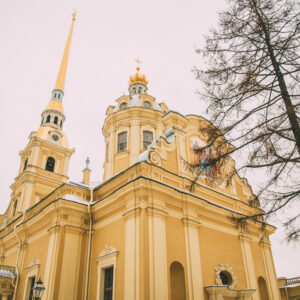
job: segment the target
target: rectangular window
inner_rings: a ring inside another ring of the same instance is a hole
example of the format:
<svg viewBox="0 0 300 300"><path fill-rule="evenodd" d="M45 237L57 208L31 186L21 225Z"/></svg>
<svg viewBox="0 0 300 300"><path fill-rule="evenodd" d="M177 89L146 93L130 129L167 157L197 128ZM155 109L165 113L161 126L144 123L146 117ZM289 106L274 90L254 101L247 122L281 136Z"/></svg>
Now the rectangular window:
<svg viewBox="0 0 300 300"><path fill-rule="evenodd" d="M153 133L149 131L143 131L143 149L146 150L149 145L150 145L153 140Z"/></svg>
<svg viewBox="0 0 300 300"><path fill-rule="evenodd" d="M104 282L104 300L112 300L113 290L113 267L110 267L105 269Z"/></svg>
<svg viewBox="0 0 300 300"><path fill-rule="evenodd" d="M32 288L34 287L35 283L35 275L34 277L30 277L29 280L29 285L30 289L29 294L29 298L27 299L31 300L35 300L33 298L33 292Z"/></svg>
<svg viewBox="0 0 300 300"><path fill-rule="evenodd" d="M118 146L117 153L122 152L127 150L127 132L123 132L119 134L118 135Z"/></svg>

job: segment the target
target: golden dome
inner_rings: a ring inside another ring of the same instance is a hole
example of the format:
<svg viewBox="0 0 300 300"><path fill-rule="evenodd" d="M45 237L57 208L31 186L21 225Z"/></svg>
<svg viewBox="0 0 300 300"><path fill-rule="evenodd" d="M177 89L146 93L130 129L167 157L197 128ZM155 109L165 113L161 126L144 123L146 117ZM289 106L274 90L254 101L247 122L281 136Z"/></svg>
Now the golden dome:
<svg viewBox="0 0 300 300"><path fill-rule="evenodd" d="M62 113L64 113L64 109L62 103L62 102L54 100L51 100L47 106L46 110L49 110L47 109L52 110L50 109L56 110Z"/></svg>
<svg viewBox="0 0 300 300"><path fill-rule="evenodd" d="M138 66L137 69L137 73L134 74L130 76L129 81L129 85L131 85L138 82L139 83L145 84L146 85L148 84L148 80L147 80L145 75L140 73L139 72L140 68Z"/></svg>

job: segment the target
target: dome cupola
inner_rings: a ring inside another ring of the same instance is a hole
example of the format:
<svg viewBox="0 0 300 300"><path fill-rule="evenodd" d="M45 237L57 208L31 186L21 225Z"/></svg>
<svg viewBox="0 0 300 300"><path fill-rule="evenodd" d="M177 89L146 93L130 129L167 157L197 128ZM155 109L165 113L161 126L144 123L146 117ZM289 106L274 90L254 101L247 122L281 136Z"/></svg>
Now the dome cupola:
<svg viewBox="0 0 300 300"><path fill-rule="evenodd" d="M140 69L139 67L136 68L137 72L129 77L129 91L130 95L136 95L143 94L147 94L147 88L148 80L147 80L145 75L141 73L139 73Z"/></svg>

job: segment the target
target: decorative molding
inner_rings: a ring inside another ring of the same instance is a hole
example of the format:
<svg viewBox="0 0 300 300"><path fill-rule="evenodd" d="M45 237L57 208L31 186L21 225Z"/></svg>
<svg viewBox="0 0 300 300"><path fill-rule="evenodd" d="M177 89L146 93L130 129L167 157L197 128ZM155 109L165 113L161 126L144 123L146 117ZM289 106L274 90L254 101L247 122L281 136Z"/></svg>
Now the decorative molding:
<svg viewBox="0 0 300 300"><path fill-rule="evenodd" d="M237 283L237 278L234 273L232 267L227 264L220 264L216 267L215 267L216 283L219 286L223 286L223 284L220 277L220 273L223 271L229 273L231 277L231 284L227 287L231 290L235 290L234 289Z"/></svg>
<svg viewBox="0 0 300 300"><path fill-rule="evenodd" d="M97 261L103 257L114 253L118 253L119 251L118 252L117 248L110 246L106 244L105 247L99 255L97 259L96 259Z"/></svg>
<svg viewBox="0 0 300 300"><path fill-rule="evenodd" d="M135 207L137 208L133 208L127 211L123 214L122 213L122 217L128 218L132 217L139 216L141 212L141 207Z"/></svg>
<svg viewBox="0 0 300 300"><path fill-rule="evenodd" d="M198 220L189 218L188 217L184 217L181 219L184 224L185 225L193 227L199 227L201 224Z"/></svg>
<svg viewBox="0 0 300 300"><path fill-rule="evenodd" d="M39 259L32 257L31 263L27 268L26 266L25 270L29 270L27 271L34 269L38 269L40 265L40 263Z"/></svg>
<svg viewBox="0 0 300 300"><path fill-rule="evenodd" d="M148 216L152 216L164 218L168 215L168 212L162 209L154 207L146 207L147 214Z"/></svg>
<svg viewBox="0 0 300 300"><path fill-rule="evenodd" d="M161 158L159 154L155 151L151 151L149 154L148 158L149 162L150 163L155 164L153 165L161 166Z"/></svg>
<svg viewBox="0 0 300 300"><path fill-rule="evenodd" d="M243 234L239 234L238 237L241 241L246 242L247 241L248 242L252 241L252 238L250 236Z"/></svg>
<svg viewBox="0 0 300 300"><path fill-rule="evenodd" d="M79 234L83 233L86 229L83 228L78 226L70 225L64 225L64 228L65 232L77 234Z"/></svg>

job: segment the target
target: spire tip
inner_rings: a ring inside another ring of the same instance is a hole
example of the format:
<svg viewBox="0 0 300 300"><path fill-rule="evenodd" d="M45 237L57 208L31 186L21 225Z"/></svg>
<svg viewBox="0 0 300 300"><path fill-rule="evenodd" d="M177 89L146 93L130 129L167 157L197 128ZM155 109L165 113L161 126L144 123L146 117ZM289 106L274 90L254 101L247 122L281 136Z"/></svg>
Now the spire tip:
<svg viewBox="0 0 300 300"><path fill-rule="evenodd" d="M78 12L74 9L73 10L72 17L72 21L75 21L76 20L76 16Z"/></svg>

